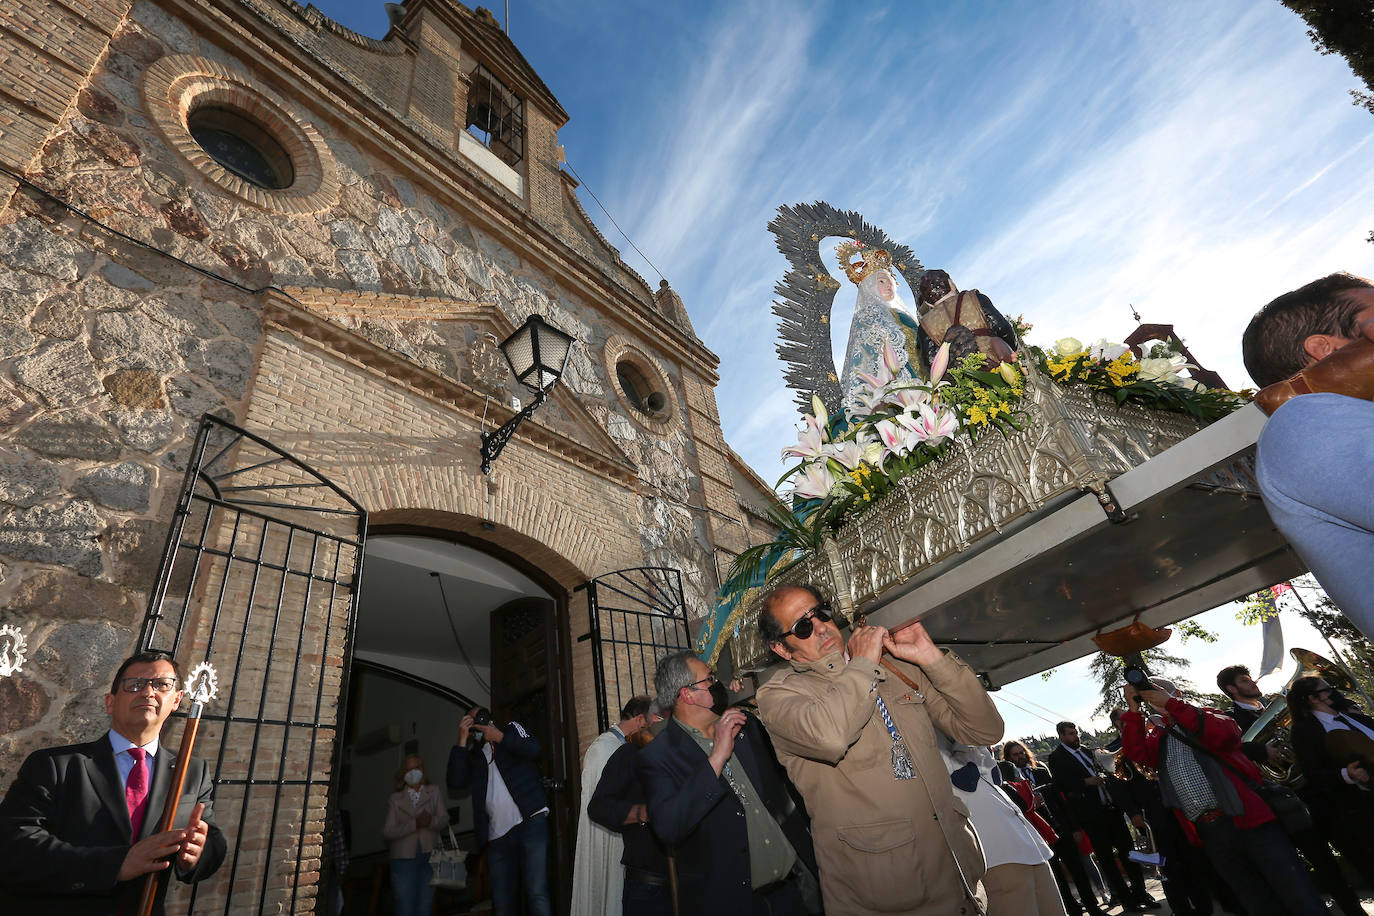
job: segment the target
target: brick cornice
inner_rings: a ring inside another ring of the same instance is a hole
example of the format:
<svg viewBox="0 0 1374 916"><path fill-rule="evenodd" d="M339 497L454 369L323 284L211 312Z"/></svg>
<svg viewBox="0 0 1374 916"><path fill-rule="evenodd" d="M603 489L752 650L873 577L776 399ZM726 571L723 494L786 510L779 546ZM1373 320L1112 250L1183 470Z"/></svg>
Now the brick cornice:
<svg viewBox="0 0 1374 916"><path fill-rule="evenodd" d="M206 38L220 38L233 52L273 73L276 79L293 87L297 98L306 98L329 115L333 124L353 126L352 141L373 147L382 159L400 160L407 178L424 185L431 194L592 303L597 303L624 327L640 329L683 364L714 383L718 381L719 358L699 340L656 311L648 285L636 293L591 258L572 248L517 200L394 110L385 107L347 74L312 53L255 11L252 3L230 3L223 0L157 0L203 26Z"/></svg>
<svg viewBox="0 0 1374 916"><path fill-rule="evenodd" d="M487 323L502 339L516 329L495 304L426 298L360 294L350 303L350 294L329 290L295 289L286 290L268 289L262 295L265 323L322 349L355 366L396 383L425 398L439 402L480 423L485 412L487 422L497 427L515 415L513 410L463 382L440 375L331 321L329 314L368 315L389 314L385 300L375 310L371 304L390 298L394 307L390 314L418 318L423 310L432 321L437 310L445 310L449 319ZM591 443L579 441L540 423L537 413L521 424L515 438L635 491L639 486L638 469L565 386L554 386L548 398L566 411Z"/></svg>

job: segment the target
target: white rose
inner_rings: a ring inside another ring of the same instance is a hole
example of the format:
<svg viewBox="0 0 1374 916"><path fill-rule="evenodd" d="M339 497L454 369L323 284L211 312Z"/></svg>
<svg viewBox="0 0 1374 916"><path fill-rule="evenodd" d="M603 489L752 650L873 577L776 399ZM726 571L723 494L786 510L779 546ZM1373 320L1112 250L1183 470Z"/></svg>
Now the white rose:
<svg viewBox="0 0 1374 916"><path fill-rule="evenodd" d="M1054 344L1054 348L1057 355L1061 357L1071 357L1085 350L1082 342L1075 338L1067 337L1059 340Z"/></svg>

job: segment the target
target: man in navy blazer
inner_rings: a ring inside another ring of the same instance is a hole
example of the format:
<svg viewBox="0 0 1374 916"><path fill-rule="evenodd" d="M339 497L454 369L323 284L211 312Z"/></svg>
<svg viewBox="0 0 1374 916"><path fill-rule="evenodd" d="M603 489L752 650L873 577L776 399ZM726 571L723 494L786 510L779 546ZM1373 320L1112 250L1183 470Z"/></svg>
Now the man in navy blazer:
<svg viewBox="0 0 1374 916"><path fill-rule="evenodd" d="M656 739L639 752L635 765L647 796L647 820L658 837L673 850L676 859L679 912L684 916L747 916L752 913L801 914L812 910L819 897L814 877L814 857L804 812L797 806L760 722L737 708L726 708L726 691L704 663L689 650L668 655L657 664L656 684L661 706L672 702L673 716Z"/></svg>
<svg viewBox="0 0 1374 916"><path fill-rule="evenodd" d="M495 916L516 916L520 911L519 901L523 894L526 916L551 916L547 869L548 821L549 810L539 769L540 742L514 720L499 728L492 722L489 711L475 706L460 722L458 742L451 750L446 779L450 790L470 789L478 844L486 849ZM473 734L481 737L470 743Z"/></svg>
<svg viewBox="0 0 1374 916"><path fill-rule="evenodd" d="M165 652L143 652L128 659L119 667L104 703L112 725L107 734L89 743L39 750L28 756L0 806L0 913L42 913L46 916L105 916L136 911L147 874L159 875L153 913L161 915L169 874L188 884L212 875L225 857L226 841L212 819L212 780L203 760L190 758L174 829L156 833L170 786L176 752L160 745L159 732L182 698L176 662Z"/></svg>

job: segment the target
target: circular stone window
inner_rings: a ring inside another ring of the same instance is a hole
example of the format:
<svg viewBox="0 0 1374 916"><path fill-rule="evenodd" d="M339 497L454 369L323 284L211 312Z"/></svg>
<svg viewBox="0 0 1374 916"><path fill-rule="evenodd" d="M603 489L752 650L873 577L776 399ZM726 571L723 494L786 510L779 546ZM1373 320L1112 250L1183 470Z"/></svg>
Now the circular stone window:
<svg viewBox="0 0 1374 916"><path fill-rule="evenodd" d="M626 398L632 406L646 414L653 416L661 414L667 406L667 397L664 392L657 390L639 366L627 359L621 359L616 366L616 378Z"/></svg>
<svg viewBox="0 0 1374 916"><path fill-rule="evenodd" d="M640 425L656 433L665 434L678 426L678 396L668 375L659 363L624 337L615 334L607 343L603 354L604 366L618 396L628 409L629 416Z"/></svg>
<svg viewBox="0 0 1374 916"><path fill-rule="evenodd" d="M227 107L205 106L191 113L187 120L187 128L200 147L213 159L231 173L260 187L275 190L287 189L294 182L295 170L290 157L265 127L243 113Z"/></svg>
<svg viewBox="0 0 1374 916"><path fill-rule="evenodd" d="M335 161L318 130L300 114L299 106L282 97L250 75L222 63L191 55L174 55L157 60L146 72L141 89L150 115L169 145L205 178L243 200L262 208L295 213L311 213L330 207L337 201L340 189Z"/></svg>

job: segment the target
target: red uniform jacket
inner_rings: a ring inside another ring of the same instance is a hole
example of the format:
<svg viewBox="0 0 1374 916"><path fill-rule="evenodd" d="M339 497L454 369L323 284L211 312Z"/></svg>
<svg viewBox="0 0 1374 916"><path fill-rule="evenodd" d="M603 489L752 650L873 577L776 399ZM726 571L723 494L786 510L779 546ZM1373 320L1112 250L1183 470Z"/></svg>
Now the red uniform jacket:
<svg viewBox="0 0 1374 916"><path fill-rule="evenodd" d="M1263 778L1259 768L1241 751L1241 730L1235 721L1218 710L1198 708L1172 697L1165 709L1181 731L1226 762L1220 768L1222 773L1233 785L1244 808L1244 812L1232 819L1238 829L1249 829L1275 819L1273 812L1251 787ZM1131 711L1124 714L1121 721L1122 749L1128 758L1144 766L1157 770L1160 744L1164 737L1163 730L1149 724L1141 713ZM1199 844L1195 829L1179 809L1174 809L1191 843ZM1233 769L1245 774L1244 780Z"/></svg>

